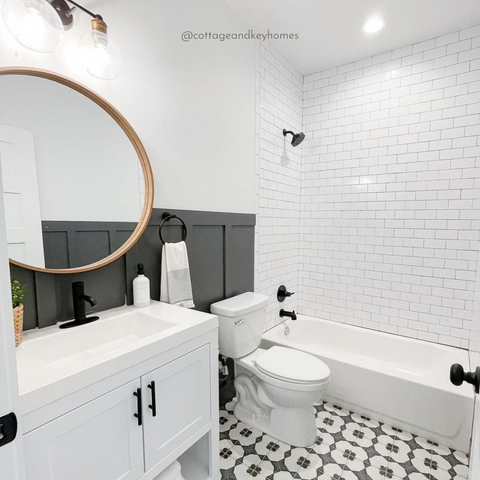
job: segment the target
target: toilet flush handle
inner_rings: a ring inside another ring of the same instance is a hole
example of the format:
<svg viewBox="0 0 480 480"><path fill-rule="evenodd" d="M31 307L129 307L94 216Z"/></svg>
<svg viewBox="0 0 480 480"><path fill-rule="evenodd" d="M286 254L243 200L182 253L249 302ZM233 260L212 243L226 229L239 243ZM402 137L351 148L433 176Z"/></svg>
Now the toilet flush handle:
<svg viewBox="0 0 480 480"><path fill-rule="evenodd" d="M235 320L235 325L243 325L244 323L244 319L240 319L236 321Z"/></svg>

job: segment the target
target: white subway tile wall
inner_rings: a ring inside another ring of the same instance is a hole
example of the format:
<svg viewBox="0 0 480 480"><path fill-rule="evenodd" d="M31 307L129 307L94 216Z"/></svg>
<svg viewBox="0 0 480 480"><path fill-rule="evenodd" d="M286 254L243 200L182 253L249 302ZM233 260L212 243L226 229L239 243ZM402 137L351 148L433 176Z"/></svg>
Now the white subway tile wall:
<svg viewBox="0 0 480 480"><path fill-rule="evenodd" d="M255 279L256 291L267 295L271 298L267 310L267 322L266 329L272 328L280 320L278 313L281 307L290 310L297 308L298 293L281 304L277 301L276 293L279 286L284 283L290 291L297 292L299 256L301 194L301 156L302 146L292 147L289 140L285 140L282 134L284 128L297 132L302 130L303 86L303 76L267 43L257 42L257 77L256 90L257 100L256 151L256 210L257 214Z"/></svg>
<svg viewBox="0 0 480 480"><path fill-rule="evenodd" d="M478 349L480 324L479 301L475 301L480 220L480 26L304 77L267 43L257 42L256 209L258 215L255 276L256 291L269 295L267 330L279 322L278 310L282 307L341 322L466 348L471 336ZM282 129L303 130L308 138L295 149L281 134ZM281 305L276 300L276 290L281 283L298 293Z"/></svg>
<svg viewBox="0 0 480 480"><path fill-rule="evenodd" d="M478 313L473 317L480 221L480 27L476 27L304 77L303 123L307 137L302 146L301 173L301 195L298 194L297 169L300 159L295 158L295 176L286 185L293 203L301 196L301 216L298 276L298 309L303 313L383 331L450 345L468 347L473 319L479 323ZM268 267L265 256L278 260L270 235L274 235L280 221L286 220L275 208L260 208L260 245L264 266ZM260 136L277 134L274 142L278 147L278 122L275 114L269 123L263 120ZM261 183L259 203L270 206L268 195L281 194L269 183ZM280 163L274 162L278 168L275 172L275 187L280 184L278 177L286 173ZM276 270L281 280L285 264L281 261ZM292 229L285 235L292 239L292 251L296 243ZM271 84L281 85L281 79L269 77ZM267 267L262 278L267 283ZM294 265L287 274L294 276ZM293 217L288 227L295 227Z"/></svg>

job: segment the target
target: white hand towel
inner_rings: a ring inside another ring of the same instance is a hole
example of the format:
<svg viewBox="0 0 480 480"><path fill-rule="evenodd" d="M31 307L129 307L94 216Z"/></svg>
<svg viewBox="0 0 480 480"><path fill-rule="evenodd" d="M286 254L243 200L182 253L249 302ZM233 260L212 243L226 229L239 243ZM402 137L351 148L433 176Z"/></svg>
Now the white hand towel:
<svg viewBox="0 0 480 480"><path fill-rule="evenodd" d="M193 308L194 306L189 265L186 245L184 241L176 243L165 243L162 250L161 283L161 292L160 301L183 307L189 308Z"/></svg>
<svg viewBox="0 0 480 480"><path fill-rule="evenodd" d="M176 460L161 473L153 479L156 480L184 480L184 478L181 473L181 467L180 463Z"/></svg>

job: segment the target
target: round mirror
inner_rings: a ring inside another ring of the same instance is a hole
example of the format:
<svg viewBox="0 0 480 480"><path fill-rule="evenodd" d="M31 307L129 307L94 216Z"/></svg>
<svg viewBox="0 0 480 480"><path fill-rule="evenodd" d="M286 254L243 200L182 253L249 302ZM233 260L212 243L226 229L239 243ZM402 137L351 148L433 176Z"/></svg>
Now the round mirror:
<svg viewBox="0 0 480 480"><path fill-rule="evenodd" d="M115 108L91 90L69 79L46 71L8 68L0 70L0 160L9 253L12 263L30 269L55 273L73 273L91 270L108 264L128 251L146 228L153 205L153 181L151 169L145 149L134 130Z"/></svg>

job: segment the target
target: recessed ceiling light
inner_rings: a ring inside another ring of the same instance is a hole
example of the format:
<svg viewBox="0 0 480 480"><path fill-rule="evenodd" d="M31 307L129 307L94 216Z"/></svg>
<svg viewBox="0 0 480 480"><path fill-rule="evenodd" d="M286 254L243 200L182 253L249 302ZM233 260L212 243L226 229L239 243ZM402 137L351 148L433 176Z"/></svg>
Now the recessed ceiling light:
<svg viewBox="0 0 480 480"><path fill-rule="evenodd" d="M376 16L378 17L373 17L369 19L362 25L362 29L365 33L370 34L376 33L384 28L387 22L385 18Z"/></svg>

